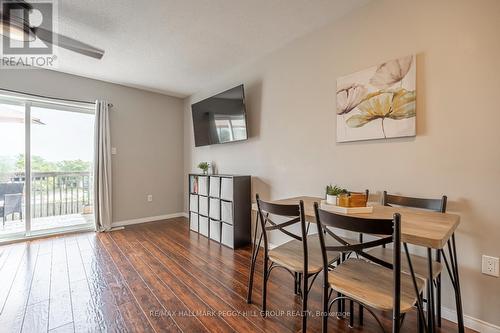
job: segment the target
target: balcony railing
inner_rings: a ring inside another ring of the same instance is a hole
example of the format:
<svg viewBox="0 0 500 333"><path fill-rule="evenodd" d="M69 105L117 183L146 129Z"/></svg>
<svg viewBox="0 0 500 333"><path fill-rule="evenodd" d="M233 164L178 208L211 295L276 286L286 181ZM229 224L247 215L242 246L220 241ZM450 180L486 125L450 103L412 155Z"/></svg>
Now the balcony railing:
<svg viewBox="0 0 500 333"><path fill-rule="evenodd" d="M93 200L92 185L92 172L33 172L31 186L31 214L32 218L55 216L74 214L88 214L92 213L92 204ZM2 182L6 180L12 182L25 182L25 173L7 174L0 175L0 179Z"/></svg>

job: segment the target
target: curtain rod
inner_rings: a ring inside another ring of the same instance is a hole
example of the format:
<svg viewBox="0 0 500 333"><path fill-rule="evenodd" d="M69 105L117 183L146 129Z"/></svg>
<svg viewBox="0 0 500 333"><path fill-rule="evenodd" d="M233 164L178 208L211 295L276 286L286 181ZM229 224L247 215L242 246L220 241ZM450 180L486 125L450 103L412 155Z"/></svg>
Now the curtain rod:
<svg viewBox="0 0 500 333"><path fill-rule="evenodd" d="M95 105L95 102L77 100L60 98L48 96L41 95L29 93L21 91L12 90L10 89L0 88L1 91L4 91L13 93L17 93L26 95L40 98L44 98L56 100L73 102L78 103L83 103ZM108 104L109 107L113 107L113 104L109 103Z"/></svg>

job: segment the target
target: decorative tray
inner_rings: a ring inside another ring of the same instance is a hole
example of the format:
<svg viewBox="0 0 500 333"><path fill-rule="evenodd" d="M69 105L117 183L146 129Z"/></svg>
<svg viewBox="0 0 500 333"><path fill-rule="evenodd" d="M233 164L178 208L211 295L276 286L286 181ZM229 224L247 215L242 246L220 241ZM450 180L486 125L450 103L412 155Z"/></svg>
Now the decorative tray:
<svg viewBox="0 0 500 333"><path fill-rule="evenodd" d="M321 203L321 208L325 210L337 213L346 214L353 214L368 213L372 213L373 211L373 206L359 207L345 207L329 204L326 203L326 200L322 200Z"/></svg>

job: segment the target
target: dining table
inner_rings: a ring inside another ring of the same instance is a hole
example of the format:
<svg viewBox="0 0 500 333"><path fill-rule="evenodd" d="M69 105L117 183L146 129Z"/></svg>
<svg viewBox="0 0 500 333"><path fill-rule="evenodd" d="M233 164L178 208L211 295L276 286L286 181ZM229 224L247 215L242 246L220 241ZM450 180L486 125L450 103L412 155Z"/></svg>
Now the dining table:
<svg viewBox="0 0 500 333"><path fill-rule="evenodd" d="M373 207L372 212L342 214L355 217L370 219L393 219L394 213L399 213L401 217L401 240L404 246L408 244L419 246L427 249L429 281L433 281L432 259L432 250L437 251L444 262L454 291L456 304L458 328L459 333L465 332L460 286L458 262L455 237L455 232L460 222L460 215L451 213L444 213L420 209L396 206L384 206L380 204L371 202L367 204ZM271 201L272 203L290 205L295 205L302 201L304 205L304 213L306 221L310 223L316 223L314 208L314 202L320 204L325 198L309 196L301 196ZM250 272L248 286L247 302L251 303L255 265L263 235L258 236L259 223L258 222L259 214L256 214L256 221L252 239L252 251ZM435 317L434 310L428 312L429 332L435 332ZM257 205L253 202L252 210L257 212ZM321 209L328 210L328 205L321 205ZM433 293L430 293L429 297L433 297ZM338 215L343 213L334 212Z"/></svg>

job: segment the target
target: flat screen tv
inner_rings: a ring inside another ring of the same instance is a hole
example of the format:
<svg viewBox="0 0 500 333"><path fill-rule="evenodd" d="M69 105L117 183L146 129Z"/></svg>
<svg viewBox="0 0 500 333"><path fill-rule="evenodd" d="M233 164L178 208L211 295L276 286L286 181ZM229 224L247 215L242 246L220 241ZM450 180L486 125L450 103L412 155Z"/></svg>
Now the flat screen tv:
<svg viewBox="0 0 500 333"><path fill-rule="evenodd" d="M248 136L247 131L246 112L244 96L244 87L241 85L191 105L194 130L195 147L246 140Z"/></svg>

